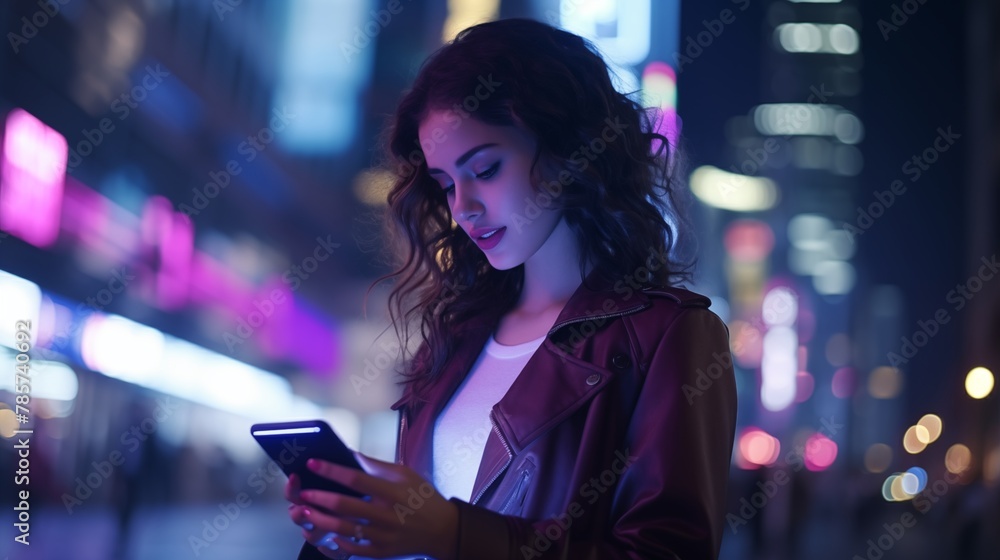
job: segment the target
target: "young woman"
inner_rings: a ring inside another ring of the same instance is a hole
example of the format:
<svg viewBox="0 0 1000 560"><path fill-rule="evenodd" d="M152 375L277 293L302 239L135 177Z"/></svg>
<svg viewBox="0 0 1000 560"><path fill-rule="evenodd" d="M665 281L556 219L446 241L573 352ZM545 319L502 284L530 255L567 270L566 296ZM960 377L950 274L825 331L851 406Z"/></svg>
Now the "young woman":
<svg viewBox="0 0 1000 560"><path fill-rule="evenodd" d="M678 234L689 234L676 202L675 163L669 146L641 105L615 89L607 66L589 41L531 19L507 19L473 26L429 57L399 106L385 141L397 179L388 196L389 221L405 249L389 305L405 349L411 320L419 323L419 347L405 363L404 396L392 406L401 414L395 464L358 455L365 472L320 462L315 471L370 496L365 501L323 491L303 492L294 476L286 487L291 520L302 526L307 541L298 558L415 558L497 560L543 558L580 559L716 559L724 528L726 488L736 420L736 393L726 325L709 309L709 298L672 285L690 274L675 256Z"/></svg>

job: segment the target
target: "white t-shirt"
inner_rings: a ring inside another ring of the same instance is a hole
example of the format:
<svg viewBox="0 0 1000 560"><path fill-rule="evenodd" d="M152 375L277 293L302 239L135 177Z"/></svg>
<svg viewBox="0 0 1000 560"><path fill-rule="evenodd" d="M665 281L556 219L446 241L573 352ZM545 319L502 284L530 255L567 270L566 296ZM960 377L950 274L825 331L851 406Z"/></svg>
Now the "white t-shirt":
<svg viewBox="0 0 1000 560"><path fill-rule="evenodd" d="M474 365L436 420L433 437L433 484L446 499L454 497L467 501L471 501L471 494L487 440L492 430L489 414L493 407L506 393L532 355L541 344L546 335L521 344L510 346L501 345L491 335Z"/></svg>

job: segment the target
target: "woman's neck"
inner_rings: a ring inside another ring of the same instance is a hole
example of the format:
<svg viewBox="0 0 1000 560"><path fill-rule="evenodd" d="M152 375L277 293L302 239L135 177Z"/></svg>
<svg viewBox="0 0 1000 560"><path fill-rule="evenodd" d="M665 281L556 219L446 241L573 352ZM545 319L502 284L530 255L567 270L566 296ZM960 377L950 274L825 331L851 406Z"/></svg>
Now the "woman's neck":
<svg viewBox="0 0 1000 560"><path fill-rule="evenodd" d="M579 287L583 279L593 268L593 262L588 262L583 275L580 275L579 258L580 247L573 232L569 228L564 219L561 219L544 245L524 263L524 281L516 309L544 309L551 306L565 303Z"/></svg>

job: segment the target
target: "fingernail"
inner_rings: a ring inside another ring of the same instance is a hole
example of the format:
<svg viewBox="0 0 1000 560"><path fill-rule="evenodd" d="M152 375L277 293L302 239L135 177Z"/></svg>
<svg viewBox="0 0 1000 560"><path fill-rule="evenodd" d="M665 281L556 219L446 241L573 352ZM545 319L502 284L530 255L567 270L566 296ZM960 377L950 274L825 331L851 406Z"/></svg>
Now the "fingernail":
<svg viewBox="0 0 1000 560"><path fill-rule="evenodd" d="M319 543L319 545L329 548L336 551L339 547L334 540L335 535L332 533L327 533Z"/></svg>
<svg viewBox="0 0 1000 560"><path fill-rule="evenodd" d="M308 522L307 522L303 524L303 526L306 530L310 530L310 531L314 529L314 525L312 523Z"/></svg>
<svg viewBox="0 0 1000 560"><path fill-rule="evenodd" d="M307 508L304 508L303 512L306 517L311 516L311 510Z"/></svg>
<svg viewBox="0 0 1000 560"><path fill-rule="evenodd" d="M307 467L313 470L315 470L318 466L318 462L314 459L308 459L307 462Z"/></svg>

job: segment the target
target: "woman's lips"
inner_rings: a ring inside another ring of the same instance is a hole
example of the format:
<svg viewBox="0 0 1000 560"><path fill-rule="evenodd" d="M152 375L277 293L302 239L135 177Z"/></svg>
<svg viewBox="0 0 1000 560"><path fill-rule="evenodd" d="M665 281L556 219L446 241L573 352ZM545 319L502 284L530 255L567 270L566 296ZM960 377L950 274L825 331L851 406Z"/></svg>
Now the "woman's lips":
<svg viewBox="0 0 1000 560"><path fill-rule="evenodd" d="M501 227L494 233L488 237L484 238L476 238L475 240L482 250L489 250L496 246L504 235L507 227Z"/></svg>

